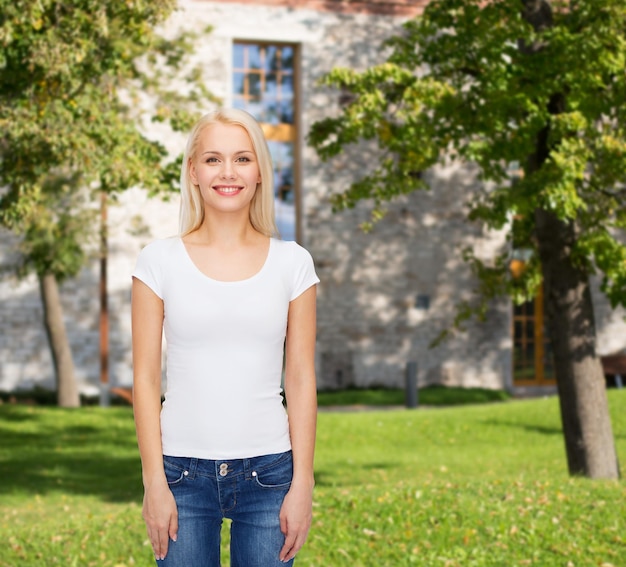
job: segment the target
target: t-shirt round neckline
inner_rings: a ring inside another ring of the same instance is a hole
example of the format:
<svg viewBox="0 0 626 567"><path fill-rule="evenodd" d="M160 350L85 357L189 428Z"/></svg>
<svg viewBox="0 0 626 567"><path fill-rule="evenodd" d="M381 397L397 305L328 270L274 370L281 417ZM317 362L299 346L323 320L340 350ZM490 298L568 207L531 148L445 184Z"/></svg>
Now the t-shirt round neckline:
<svg viewBox="0 0 626 567"><path fill-rule="evenodd" d="M268 250L263 264L259 270L254 274L247 278L239 280L219 280L211 277L204 273L195 263L192 259L183 241L182 237L178 237L179 246L181 247L183 255L188 263L198 275L212 283L220 285L231 285L244 284L253 281L262 275L269 263L274 245L274 238L270 237Z"/></svg>

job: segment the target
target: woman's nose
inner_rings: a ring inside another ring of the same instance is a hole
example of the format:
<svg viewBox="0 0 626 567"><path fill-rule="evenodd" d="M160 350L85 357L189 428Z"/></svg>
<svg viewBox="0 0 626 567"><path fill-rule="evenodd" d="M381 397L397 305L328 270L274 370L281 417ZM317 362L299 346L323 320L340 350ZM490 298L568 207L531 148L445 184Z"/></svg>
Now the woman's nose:
<svg viewBox="0 0 626 567"><path fill-rule="evenodd" d="M225 161L221 172L222 177L226 179L231 179L235 177L235 174L234 165L227 161Z"/></svg>

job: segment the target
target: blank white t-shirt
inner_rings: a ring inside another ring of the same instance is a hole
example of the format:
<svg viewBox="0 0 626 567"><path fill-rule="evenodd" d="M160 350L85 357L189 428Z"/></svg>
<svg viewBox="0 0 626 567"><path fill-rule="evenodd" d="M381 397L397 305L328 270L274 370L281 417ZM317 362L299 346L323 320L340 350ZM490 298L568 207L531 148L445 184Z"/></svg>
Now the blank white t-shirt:
<svg viewBox="0 0 626 567"><path fill-rule="evenodd" d="M288 422L281 395L283 356L289 303L319 281L310 254L296 243L271 239L267 259L259 272L248 279L232 282L214 281L199 270L189 256L180 237L153 241L141 251L133 275L151 288L164 304L164 330L167 347L167 388L161 414L163 453L167 455L220 460L252 457L290 450Z"/></svg>

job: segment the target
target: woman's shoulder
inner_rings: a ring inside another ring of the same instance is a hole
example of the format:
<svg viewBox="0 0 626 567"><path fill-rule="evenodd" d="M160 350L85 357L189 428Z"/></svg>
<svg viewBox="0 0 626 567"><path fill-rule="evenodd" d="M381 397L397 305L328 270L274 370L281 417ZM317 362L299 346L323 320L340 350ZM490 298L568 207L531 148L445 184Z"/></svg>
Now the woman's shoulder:
<svg viewBox="0 0 626 567"><path fill-rule="evenodd" d="M279 253L287 255L300 254L309 254L309 252L301 245L294 241L277 239L273 238L273 246L277 249Z"/></svg>
<svg viewBox="0 0 626 567"><path fill-rule="evenodd" d="M170 237L162 238L153 240L148 243L143 247L142 252L146 251L149 253L162 252L174 249L179 244L181 240L179 236L172 236Z"/></svg>
<svg viewBox="0 0 626 567"><path fill-rule="evenodd" d="M273 239L273 247L276 251L276 256L292 267L299 265L313 263L313 258L309 251L301 245L294 241L286 241L277 239Z"/></svg>
<svg viewBox="0 0 626 567"><path fill-rule="evenodd" d="M165 238L157 239L150 242L143 247L139 254L139 257L149 260L156 260L165 258L169 256L178 249L180 241L180 237L176 236Z"/></svg>

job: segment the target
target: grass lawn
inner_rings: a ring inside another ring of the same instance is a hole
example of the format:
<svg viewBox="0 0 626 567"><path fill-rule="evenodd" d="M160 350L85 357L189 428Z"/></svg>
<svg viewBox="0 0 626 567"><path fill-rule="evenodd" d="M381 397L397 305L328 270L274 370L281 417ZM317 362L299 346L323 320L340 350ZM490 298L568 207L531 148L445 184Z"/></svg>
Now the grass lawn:
<svg viewBox="0 0 626 567"><path fill-rule="evenodd" d="M498 567L532 566L543 567L626 567L626 483L568 478L556 398L540 399L432 409L320 413L316 467L317 482L313 526L306 547L298 554L298 567L379 567L383 566ZM141 497L140 471L130 408L67 410L4 404L0 408L0 567L68 566L121 567L154 565L140 515ZM618 452L622 463L626 462L626 390L608 391Z"/></svg>

